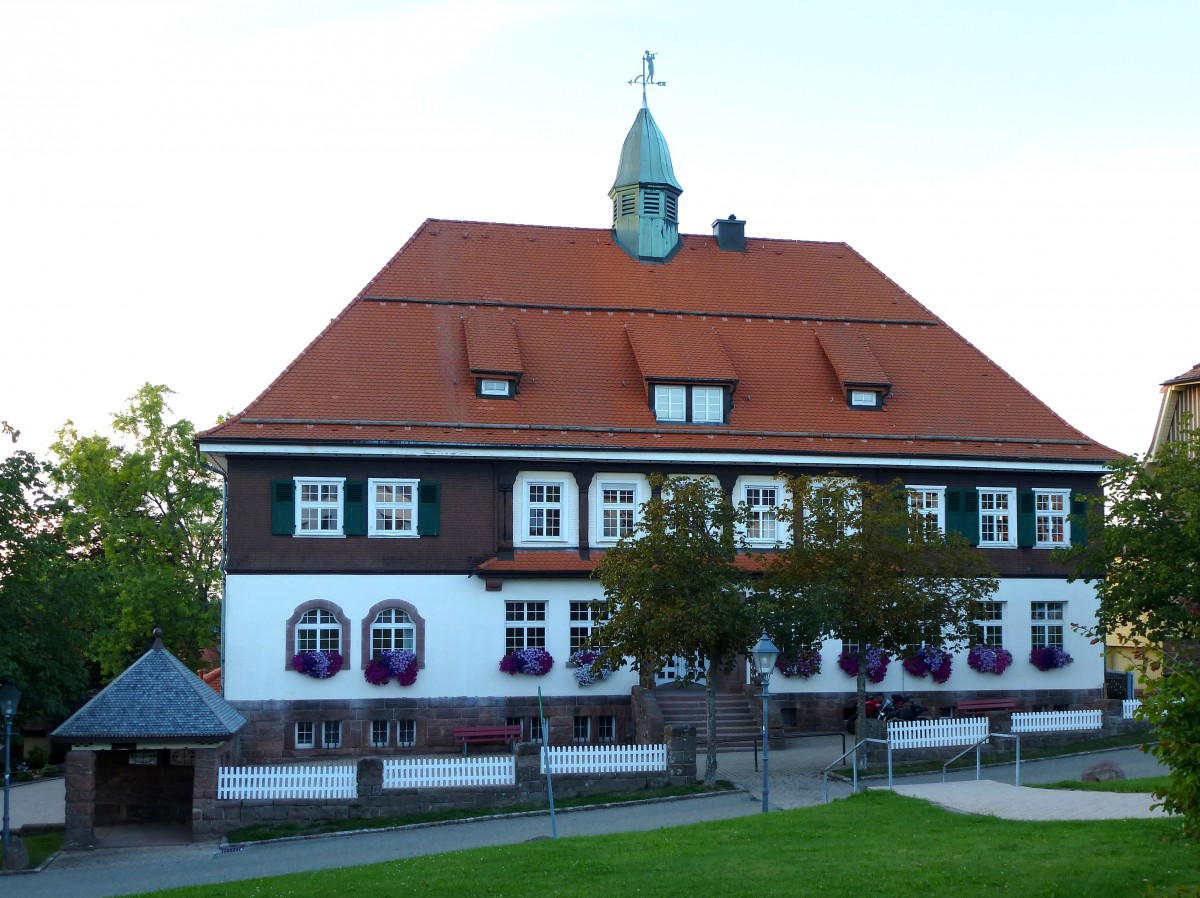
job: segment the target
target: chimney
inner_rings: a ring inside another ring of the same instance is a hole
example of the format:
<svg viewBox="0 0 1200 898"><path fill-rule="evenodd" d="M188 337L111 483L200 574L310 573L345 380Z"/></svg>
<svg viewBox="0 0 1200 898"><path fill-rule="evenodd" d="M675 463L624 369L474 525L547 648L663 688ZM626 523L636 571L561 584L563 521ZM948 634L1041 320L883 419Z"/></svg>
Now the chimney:
<svg viewBox="0 0 1200 898"><path fill-rule="evenodd" d="M730 214L727 219L717 219L712 224L713 234L717 241L718 248L722 251L735 251L744 252L746 248L745 235L745 221L737 219L734 214Z"/></svg>

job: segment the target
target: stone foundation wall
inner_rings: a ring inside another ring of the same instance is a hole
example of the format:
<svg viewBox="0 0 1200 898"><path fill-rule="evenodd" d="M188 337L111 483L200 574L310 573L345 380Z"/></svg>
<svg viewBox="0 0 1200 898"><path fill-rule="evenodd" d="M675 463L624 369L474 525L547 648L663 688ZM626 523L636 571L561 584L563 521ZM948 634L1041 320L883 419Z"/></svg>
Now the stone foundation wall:
<svg viewBox="0 0 1200 898"><path fill-rule="evenodd" d="M371 745L371 721L387 720L394 729L397 721L415 721L415 743L411 746L393 746L385 753L397 755L458 751L452 731L461 726L505 724L510 717L522 720L524 738L532 738L530 720L539 716L537 696L514 697L455 697L416 699L394 696L387 699L238 702L231 703L248 721L232 745L233 764L267 764L292 761L355 758L382 752ZM598 742L600 717L612 717L615 724L614 740L618 745L636 742L630 695L589 694L572 697L546 697L543 707L549 722L551 744L570 744L574 742L574 718L590 717L593 740ZM296 722L313 722L318 744L312 748L296 748L294 738ZM339 748L327 748L320 745L321 726L324 721L340 721L342 740Z"/></svg>
<svg viewBox="0 0 1200 898"><path fill-rule="evenodd" d="M525 742L516 747L516 785L508 786L384 790L383 785L383 759L374 756L357 761L358 797L351 799L307 800L216 800L216 751L197 758L197 791L193 805L192 829L195 839L217 839L233 830L257 823L313 822L325 820L368 820L434 811L509 807L527 805L548 806L546 777L540 773L540 746ZM624 793L665 786L691 785L696 781L695 730L690 727L671 727L667 732L667 771L654 773L562 774L553 776L555 799L570 798L589 794ZM202 796L199 791L202 779L207 793Z"/></svg>

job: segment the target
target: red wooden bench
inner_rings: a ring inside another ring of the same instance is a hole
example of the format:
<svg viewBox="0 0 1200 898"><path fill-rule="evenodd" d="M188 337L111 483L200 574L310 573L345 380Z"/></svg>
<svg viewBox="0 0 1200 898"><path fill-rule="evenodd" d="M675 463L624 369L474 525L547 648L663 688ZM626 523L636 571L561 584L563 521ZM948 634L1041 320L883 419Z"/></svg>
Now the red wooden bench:
<svg viewBox="0 0 1200 898"><path fill-rule="evenodd" d="M1006 711L1012 711L1017 705L1016 699L1011 697L998 697L992 698L960 700L956 705L956 715L960 713L965 714L973 712Z"/></svg>
<svg viewBox="0 0 1200 898"><path fill-rule="evenodd" d="M514 743L520 740L522 727L518 724L512 725L485 725L457 727L453 730L453 735L456 742L461 744L464 757L466 756L468 745L474 743Z"/></svg>

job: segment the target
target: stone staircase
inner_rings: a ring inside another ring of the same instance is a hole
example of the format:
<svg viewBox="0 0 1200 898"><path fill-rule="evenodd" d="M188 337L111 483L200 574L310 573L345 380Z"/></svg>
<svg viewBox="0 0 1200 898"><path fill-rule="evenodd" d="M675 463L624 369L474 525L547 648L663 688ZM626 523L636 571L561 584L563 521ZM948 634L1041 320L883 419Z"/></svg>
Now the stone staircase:
<svg viewBox="0 0 1200 898"><path fill-rule="evenodd" d="M706 728L706 708L704 688L698 686L680 687L666 685L655 688L655 694L665 725L689 725L695 727L698 748L705 746ZM717 709L717 745L723 747L749 747L756 738L761 738L761 727L751 709L748 698L740 694L718 693L716 697Z"/></svg>

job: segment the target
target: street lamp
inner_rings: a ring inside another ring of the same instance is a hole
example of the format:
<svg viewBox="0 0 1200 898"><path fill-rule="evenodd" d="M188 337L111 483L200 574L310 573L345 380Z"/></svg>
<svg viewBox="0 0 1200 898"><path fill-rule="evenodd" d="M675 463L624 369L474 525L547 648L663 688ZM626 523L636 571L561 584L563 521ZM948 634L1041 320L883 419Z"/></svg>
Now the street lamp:
<svg viewBox="0 0 1200 898"><path fill-rule="evenodd" d="M14 684L9 683L0 688L0 709L5 719L4 780L3 832L3 857L0 863L0 869L7 869L10 843L10 816L9 812L10 788L11 723L19 704L21 692Z"/></svg>
<svg viewBox="0 0 1200 898"><path fill-rule="evenodd" d="M768 776L769 754L769 681L780 651L764 631L751 652L752 661L761 678L763 706L762 713L763 763L763 781L762 810L765 814L769 809L769 783Z"/></svg>

